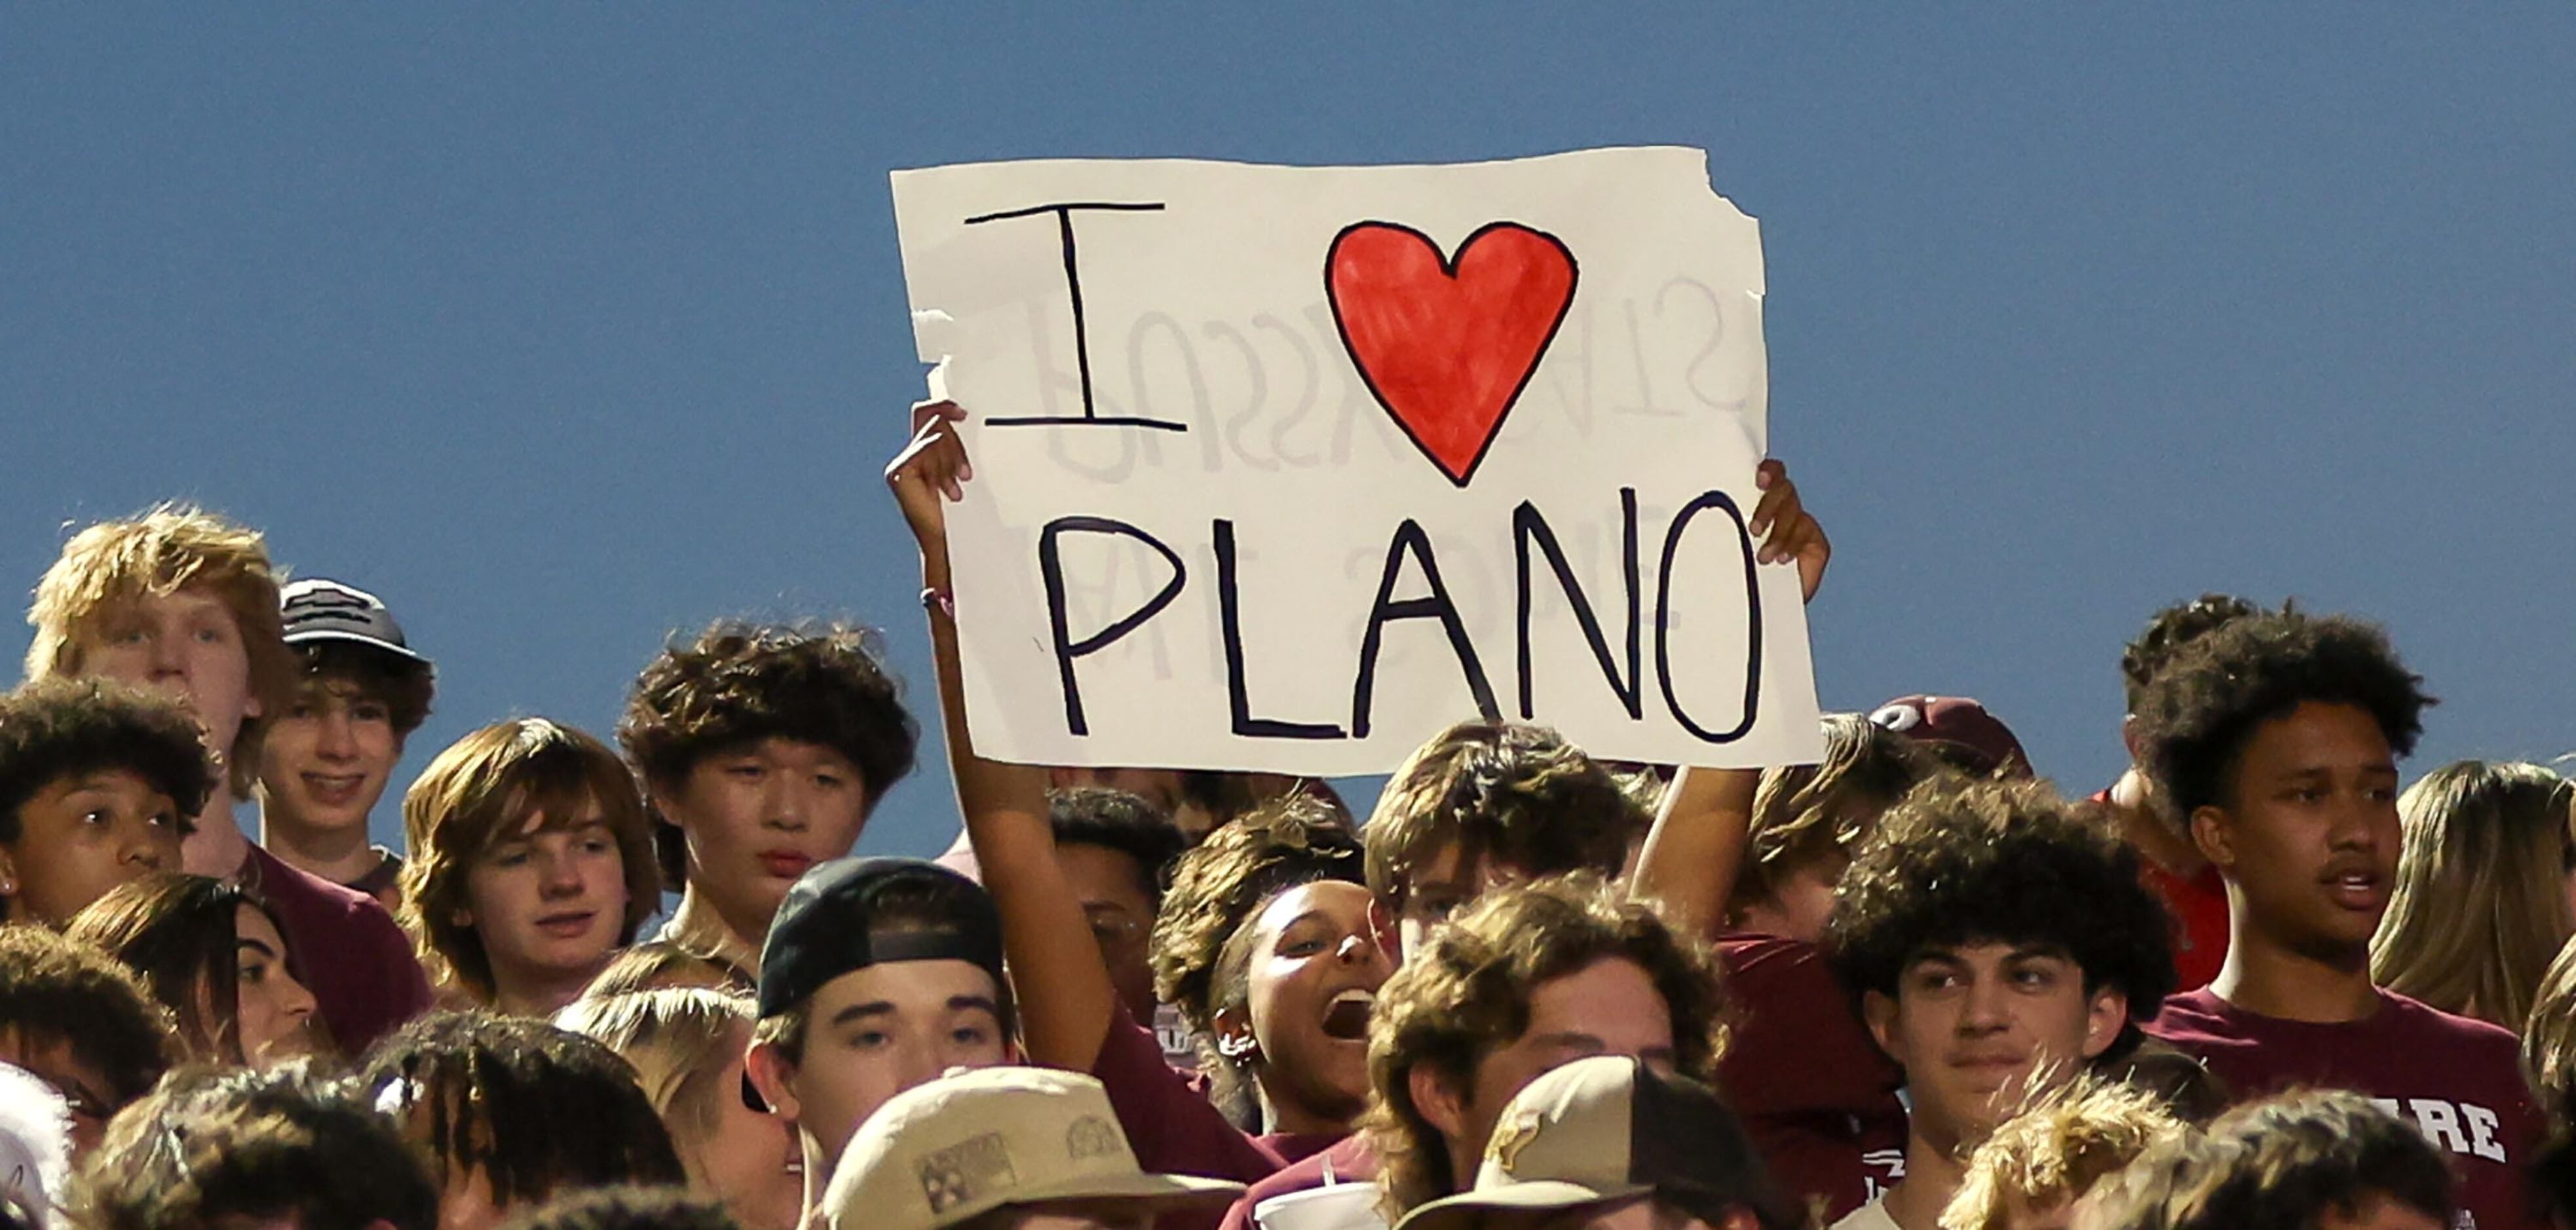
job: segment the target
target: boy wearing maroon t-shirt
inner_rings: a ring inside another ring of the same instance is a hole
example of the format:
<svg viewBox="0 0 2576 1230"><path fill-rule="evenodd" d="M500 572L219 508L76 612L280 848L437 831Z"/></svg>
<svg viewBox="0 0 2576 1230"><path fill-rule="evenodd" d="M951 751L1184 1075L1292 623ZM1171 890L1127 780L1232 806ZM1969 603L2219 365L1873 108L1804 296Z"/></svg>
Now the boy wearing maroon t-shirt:
<svg viewBox="0 0 2576 1230"><path fill-rule="evenodd" d="M2412 750L2428 700L2378 628L2352 619L2287 613L2245 615L2200 638L2169 662L2148 687L2139 716L2155 782L2189 823L2196 845L2226 880L2232 926L2227 961L2209 988L2170 1000L2151 1032L2199 1057L2242 1098L2303 1084L2351 1089L2414 1123L2452 1159L2464 1178L2461 1225L2487 1228L2536 1224L2521 1178L2540 1125L2519 1070L2517 1039L2502 1028L2440 1012L2371 984L2368 945L2385 909L2401 845L2396 758Z"/></svg>

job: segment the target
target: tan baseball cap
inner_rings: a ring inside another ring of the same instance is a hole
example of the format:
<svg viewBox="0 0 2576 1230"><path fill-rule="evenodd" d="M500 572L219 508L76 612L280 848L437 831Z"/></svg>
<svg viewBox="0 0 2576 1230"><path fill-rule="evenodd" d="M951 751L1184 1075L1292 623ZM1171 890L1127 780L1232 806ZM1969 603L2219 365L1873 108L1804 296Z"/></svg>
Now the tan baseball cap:
<svg viewBox="0 0 2576 1230"><path fill-rule="evenodd" d="M1651 1195L1685 1208L1714 1225L1731 1209L1748 1210L1764 1225L1800 1225L1796 1211L1776 1194L1740 1123L1712 1089L1684 1078L1660 1075L1631 1057L1599 1056L1569 1062L1542 1075L1514 1097L1495 1124L1471 1191L1415 1207L1395 1230L1467 1230L1494 1213L1552 1211Z"/></svg>
<svg viewBox="0 0 2576 1230"><path fill-rule="evenodd" d="M1132 1202L1155 1210L1220 1205L1242 1195L1243 1185L1204 1178L1143 1173L1099 1081L1086 1075L1034 1067L1004 1066L952 1073L897 1095L871 1115L846 1147L824 1196L824 1213L831 1230L941 1230L1002 1206L1073 1200Z"/></svg>

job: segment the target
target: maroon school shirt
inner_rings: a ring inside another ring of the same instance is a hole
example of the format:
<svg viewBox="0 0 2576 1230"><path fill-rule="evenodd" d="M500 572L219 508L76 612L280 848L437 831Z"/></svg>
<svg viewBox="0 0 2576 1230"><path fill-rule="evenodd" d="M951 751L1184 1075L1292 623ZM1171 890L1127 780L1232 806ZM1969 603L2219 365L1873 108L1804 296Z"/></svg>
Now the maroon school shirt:
<svg viewBox="0 0 2576 1230"><path fill-rule="evenodd" d="M1373 1182L1378 1174L1378 1160L1364 1138L1356 1133L1322 1151L1305 1158L1256 1183L1226 1211L1220 1230L1257 1230L1252 1214L1261 1202L1277 1196L1324 1187L1327 1168L1334 1183Z"/></svg>
<svg viewBox="0 0 2576 1230"><path fill-rule="evenodd" d="M1285 1163L1271 1147L1239 1130L1193 1087L1191 1077L1166 1064L1162 1047L1152 1030L1137 1024L1119 1003L1090 1075L1101 1081L1140 1166L1148 1173L1182 1174L1252 1184L1277 1173ZM1214 1215L1171 1213L1156 1219L1162 1230L1200 1230L1216 1224Z"/></svg>
<svg viewBox="0 0 2576 1230"><path fill-rule="evenodd" d="M1803 1204L1812 1198L1824 1201L1827 1225L1880 1195L1899 1178L1908 1125L1897 1094L1903 1073L1878 1049L1816 945L1752 932L1721 936L1716 945L1736 1014L1728 1049L1717 1071L1719 1087L1740 1118L1779 1188Z"/></svg>
<svg viewBox="0 0 2576 1230"><path fill-rule="evenodd" d="M294 956L298 972L316 1000L316 1011L343 1052L354 1060L378 1039L431 1007L430 987L403 931L373 898L294 868L254 843L236 881L268 903Z"/></svg>
<svg viewBox="0 0 2576 1230"><path fill-rule="evenodd" d="M2463 1180L2459 1226L2484 1230L2547 1225L2535 1215L2522 1174L2543 1127L2520 1072L2516 1035L2498 1026L2442 1012L2383 989L2378 1010L2362 1020L2334 1023L2301 1022L2261 1016L2235 1007L2205 989L2170 998L2147 1032L2202 1059L2240 1102L2296 1086L2351 1089L2418 1127L2452 1159Z"/></svg>

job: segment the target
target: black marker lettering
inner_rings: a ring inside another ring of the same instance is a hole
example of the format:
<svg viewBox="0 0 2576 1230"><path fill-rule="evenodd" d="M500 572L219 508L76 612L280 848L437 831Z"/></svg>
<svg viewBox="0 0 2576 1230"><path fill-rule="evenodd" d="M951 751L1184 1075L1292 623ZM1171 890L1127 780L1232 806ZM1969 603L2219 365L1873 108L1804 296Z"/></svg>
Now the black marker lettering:
<svg viewBox="0 0 2576 1230"><path fill-rule="evenodd" d="M1398 525L1386 553L1380 586L1364 634L1355 688L1351 737L1364 739L1369 731L1374 678L1384 625L1398 619L1439 618L1458 659L1479 713L1488 720L1500 720L1500 711L1462 621L1442 581L1425 531L1409 518ZM1397 601L1391 597L1407 554L1417 559L1430 591L1427 597Z"/></svg>
<svg viewBox="0 0 2576 1230"><path fill-rule="evenodd" d="M1535 542L1555 576L1598 663L1632 720L1642 718L1641 607L1637 491L1623 487L1620 492L1623 521L1623 578L1626 600L1625 674L1624 679L1593 608L1577 580L1555 534L1532 503L1525 501L1514 509L1514 533L1518 582L1518 658L1520 715L1525 721L1534 717L1531 629L1533 611L1532 546Z"/></svg>
<svg viewBox="0 0 2576 1230"><path fill-rule="evenodd" d="M1339 739L1347 737L1341 728L1328 724L1291 722L1251 717L1241 632L1234 523L1220 518L1213 522L1213 537L1220 599L1221 631L1226 662L1233 734L1246 737L1296 739Z"/></svg>
<svg viewBox="0 0 2576 1230"><path fill-rule="evenodd" d="M1166 209L1163 203L1063 202L1026 207L965 218L964 225L974 225L1052 213L1057 220L1073 323L1079 385L1084 411L1080 417L1046 416L997 417L986 420L986 426L1057 425L1088 424L1137 427L1186 432L1186 424L1141 417L1102 417L1097 414L1075 235L1071 219L1074 211L1155 212Z"/></svg>
<svg viewBox="0 0 2576 1230"><path fill-rule="evenodd" d="M1166 545L1138 527L1106 518L1070 515L1050 521L1042 528L1038 549L1043 585L1048 605L1053 648L1058 663L1069 733L1080 737L1089 734L1075 671L1075 660L1103 649L1136 629L1174 601L1184 586L1186 573L1182 559ZM1096 533L1130 537L1152 548L1170 564L1173 573L1163 588L1134 612L1077 642L1070 637L1060 538L1067 533Z"/></svg>
<svg viewBox="0 0 2576 1230"><path fill-rule="evenodd" d="M1712 491L1695 498L1678 512L1668 528L1661 555L1655 622L1655 656L1663 698L1679 724L1695 737L1710 743L1728 743L1743 737L1753 724L1757 712L1762 656L1762 617L1755 567L1755 550L1743 516L1734 502L1722 492ZM1672 685L1668 638L1673 569L1685 529L1698 514L1711 508L1722 509L1736 527L1744 568L1744 589L1747 626L1747 662L1742 717L1732 729L1716 734L1698 724L1683 709Z"/></svg>

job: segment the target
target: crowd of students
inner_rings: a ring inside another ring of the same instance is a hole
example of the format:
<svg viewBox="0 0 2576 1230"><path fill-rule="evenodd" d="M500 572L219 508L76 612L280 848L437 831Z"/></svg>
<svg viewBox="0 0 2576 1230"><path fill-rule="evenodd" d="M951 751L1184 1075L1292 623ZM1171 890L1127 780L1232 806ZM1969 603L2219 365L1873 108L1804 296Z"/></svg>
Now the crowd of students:
<svg viewBox="0 0 2576 1230"><path fill-rule="evenodd" d="M1430 738L1393 776L1364 824L1321 782L1265 775L1009 765L977 756L961 700L943 510L970 477L954 405L923 406L887 480L916 538L962 836L939 860L849 857L876 800L915 767L918 726L867 630L718 623L643 666L611 741L539 716L495 722L438 751L400 799L405 849L371 847L367 825L435 695L434 667L375 595L332 579L281 580L259 533L198 510L168 507L78 532L36 587L26 681L0 703L0 1216L26 1228L1005 1230L1226 1226L1228 1230L2135 1227L2576 1226L2576 785L2541 765L2456 763L2399 788L2430 699L2381 631L2364 621L2212 595L2158 612L2123 656L2131 768L2100 794L2070 798L2036 777L2012 731L1972 700L1918 695L1826 721L1823 761L1756 771L1604 763L1538 725L1472 717ZM1814 598L1831 549L1782 468L1766 462L1751 529Z"/></svg>

